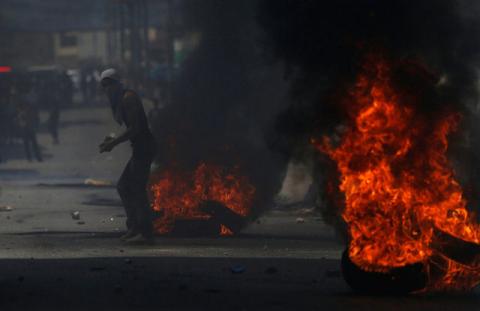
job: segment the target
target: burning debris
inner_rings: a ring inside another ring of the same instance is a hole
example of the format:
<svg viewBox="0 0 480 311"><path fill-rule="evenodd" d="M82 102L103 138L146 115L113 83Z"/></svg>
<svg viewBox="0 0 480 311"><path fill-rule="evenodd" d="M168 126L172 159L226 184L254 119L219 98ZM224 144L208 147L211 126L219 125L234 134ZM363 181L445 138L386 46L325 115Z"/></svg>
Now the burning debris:
<svg viewBox="0 0 480 311"><path fill-rule="evenodd" d="M317 149L326 154L335 162L340 175L339 190L345 195L341 214L348 227L349 245L342 262L346 279L354 288L362 288L355 282L363 282L368 279L384 290L409 291L425 289L447 290L452 289L469 289L480 283L480 227L467 207L465 196L447 156L449 135L457 129L461 117L454 111L444 111L435 119L428 119L416 110L417 94L406 91L395 80L396 74L407 66L410 74L423 74L423 70L418 69L412 70L411 64L390 62L377 55L370 55L354 84L340 101L348 111L348 122L337 145L326 136L322 141L312 140Z"/></svg>
<svg viewBox="0 0 480 311"><path fill-rule="evenodd" d="M346 236L349 245L342 261L344 277L354 289L375 292L413 292L432 290L470 289L480 282L480 231L472 209L476 209L475 199L480 192L472 172L477 172L478 163L453 158L455 148L462 148L462 156L478 157L478 131L469 130L479 121L472 108L478 101L478 39L478 20L471 12L479 9L472 1L420 0L413 3L400 0L344 0L332 2L317 1L263 0L258 20L265 30L272 54L285 64L285 73L291 84L292 103L277 119L278 144L274 147L307 164L312 159L312 148L318 152L312 169L321 199L317 200L326 220ZM448 139L457 131L462 133L449 146ZM470 143L462 141L467 135Z"/></svg>
<svg viewBox="0 0 480 311"><path fill-rule="evenodd" d="M247 177L241 175L239 167L229 169L210 164L200 163L194 172L184 172L174 169L160 172L152 178L151 185L153 209L160 215L155 222L155 228L159 234L192 235L199 233L210 235L219 235L228 236L239 230L246 221L245 218L250 214L256 190Z"/></svg>

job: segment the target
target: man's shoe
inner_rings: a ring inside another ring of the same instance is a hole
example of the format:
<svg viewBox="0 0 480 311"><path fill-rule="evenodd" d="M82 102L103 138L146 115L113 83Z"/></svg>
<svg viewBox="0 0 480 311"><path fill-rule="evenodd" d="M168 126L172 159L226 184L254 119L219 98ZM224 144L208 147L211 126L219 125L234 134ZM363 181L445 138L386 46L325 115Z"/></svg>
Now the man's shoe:
<svg viewBox="0 0 480 311"><path fill-rule="evenodd" d="M147 237L141 234L137 234L132 237L128 239L125 240L126 243L134 245L134 244L138 245L149 244L153 244L153 238Z"/></svg>
<svg viewBox="0 0 480 311"><path fill-rule="evenodd" d="M136 234L133 230L129 230L119 238L121 239L119 240L125 241L135 236Z"/></svg>

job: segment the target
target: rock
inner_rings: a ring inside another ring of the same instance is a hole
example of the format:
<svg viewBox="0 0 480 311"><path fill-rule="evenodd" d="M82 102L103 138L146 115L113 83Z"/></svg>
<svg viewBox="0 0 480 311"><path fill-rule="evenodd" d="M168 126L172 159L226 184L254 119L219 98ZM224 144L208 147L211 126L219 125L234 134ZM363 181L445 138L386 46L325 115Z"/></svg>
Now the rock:
<svg viewBox="0 0 480 311"><path fill-rule="evenodd" d="M6 206L0 206L0 212L9 212L13 210L13 207L8 205L4 205Z"/></svg>
<svg viewBox="0 0 480 311"><path fill-rule="evenodd" d="M246 271L246 267L243 265L234 265L236 266L232 266L230 270L233 274L240 274Z"/></svg>
<svg viewBox="0 0 480 311"><path fill-rule="evenodd" d="M96 186L111 186L112 184L112 182L103 180L99 180L90 178L86 178L84 182L85 185Z"/></svg>
<svg viewBox="0 0 480 311"><path fill-rule="evenodd" d="M71 213L71 216L73 220L79 220L80 218L80 213L79 211L75 211Z"/></svg>

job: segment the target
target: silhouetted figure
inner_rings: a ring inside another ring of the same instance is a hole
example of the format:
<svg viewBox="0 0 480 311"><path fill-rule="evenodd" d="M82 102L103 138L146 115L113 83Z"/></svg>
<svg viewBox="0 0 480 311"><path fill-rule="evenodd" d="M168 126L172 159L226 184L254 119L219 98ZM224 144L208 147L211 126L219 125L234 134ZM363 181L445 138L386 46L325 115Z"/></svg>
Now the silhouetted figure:
<svg viewBox="0 0 480 311"><path fill-rule="evenodd" d="M101 152L110 152L115 146L128 140L131 142L133 153L124 170L117 185L117 189L126 211L128 232L121 238L129 243L140 243L151 242L153 234L152 213L148 200L147 187L151 164L155 154L155 144L153 136L149 130L148 123L140 98L136 93L130 90L125 90L115 70L107 69L101 75L101 84L110 102L114 119L121 125L126 125L126 131L116 138L106 137L104 141L99 147Z"/></svg>
<svg viewBox="0 0 480 311"><path fill-rule="evenodd" d="M61 97L65 102L66 106L71 106L73 103L73 84L72 80L65 71L59 76L61 88Z"/></svg>
<svg viewBox="0 0 480 311"><path fill-rule="evenodd" d="M32 161L32 151L37 161L41 162L43 160L36 136L36 132L39 122L39 117L33 94L28 85L24 85L19 88L19 92L14 94L13 98L16 108L16 114L15 121L18 133L22 140L24 145L26 157L28 161Z"/></svg>
<svg viewBox="0 0 480 311"><path fill-rule="evenodd" d="M60 103L62 94L61 89L55 89L55 91L49 91L47 95L47 104L49 115L47 123L49 132L52 138L54 144L59 144L59 135L58 131L60 118ZM61 81L59 77L51 83L61 87ZM53 85L49 86L52 87Z"/></svg>

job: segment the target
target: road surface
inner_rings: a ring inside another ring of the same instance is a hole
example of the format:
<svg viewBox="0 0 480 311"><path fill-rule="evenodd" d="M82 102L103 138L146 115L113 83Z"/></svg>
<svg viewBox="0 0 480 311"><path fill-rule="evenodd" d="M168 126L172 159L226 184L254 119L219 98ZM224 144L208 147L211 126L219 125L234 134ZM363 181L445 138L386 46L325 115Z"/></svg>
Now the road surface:
<svg viewBox="0 0 480 311"><path fill-rule="evenodd" d="M351 292L341 277L339 261L343 246L331 228L324 223L320 215L299 210L293 211L276 209L268 212L237 236L225 238L175 238L157 237L153 246L127 246L117 239L124 230L125 217L114 187L84 185L87 179L115 182L129 156L129 145L121 146L109 154L98 154L97 146L105 135L119 130L112 121L108 109L99 107L80 107L63 111L59 145L53 145L46 131L40 133L39 140L45 154L45 162L27 162L22 156L20 146L13 146L6 152L10 158L8 162L0 164L1 193L0 198L0 310L97 310L304 310L480 310L480 297L477 291L468 294L395 297L379 297L361 296ZM71 213L79 211L80 219L73 219ZM304 222L296 221L300 216Z"/></svg>

